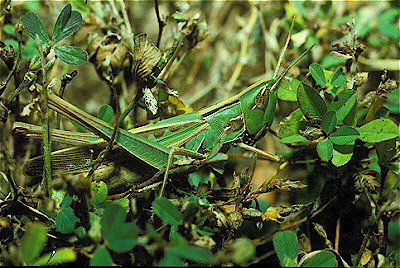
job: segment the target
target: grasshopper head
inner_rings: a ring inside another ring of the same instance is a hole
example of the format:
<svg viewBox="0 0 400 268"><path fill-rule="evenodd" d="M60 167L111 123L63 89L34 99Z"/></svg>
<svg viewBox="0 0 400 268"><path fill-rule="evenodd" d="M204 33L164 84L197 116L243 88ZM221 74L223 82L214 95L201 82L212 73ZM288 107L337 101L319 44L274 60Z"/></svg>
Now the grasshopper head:
<svg viewBox="0 0 400 268"><path fill-rule="evenodd" d="M276 87L276 80L269 80L253 88L244 94L239 98L247 132L252 139L256 141L265 135L265 133L272 123L274 117L276 102L276 90L273 89Z"/></svg>

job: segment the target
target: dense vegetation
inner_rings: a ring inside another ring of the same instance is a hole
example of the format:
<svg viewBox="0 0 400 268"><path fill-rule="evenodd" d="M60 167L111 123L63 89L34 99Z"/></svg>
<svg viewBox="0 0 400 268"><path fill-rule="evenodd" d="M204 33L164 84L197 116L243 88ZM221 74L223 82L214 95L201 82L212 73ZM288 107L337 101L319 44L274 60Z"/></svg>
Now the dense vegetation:
<svg viewBox="0 0 400 268"><path fill-rule="evenodd" d="M257 263L286 266L363 266L394 267L400 265L399 101L400 9L396 1L259 1L86 1L24 1L0 0L0 116L2 120L0 136L0 264L5 265L77 264L82 265L247 265ZM218 132L211 128L200 131L182 123L189 116L207 116L217 113ZM166 132L146 134L137 128L150 124L159 130L166 122L174 122L183 133L170 128ZM233 102L229 98L245 90L267 90L266 97L250 99L246 93ZM245 148L256 139L255 147L277 156L275 163ZM155 163L169 157L168 177L164 182L165 166ZM134 129L145 138L116 129L117 124L121 129ZM279 83L274 83L289 66L287 74ZM106 142L93 142L99 138L89 131L101 136ZM224 118L223 110L236 116ZM82 110L98 117L91 120ZM229 99L224 106L211 106ZM66 118L74 112L79 118ZM177 151L175 156L165 144ZM134 141L141 146L132 148Z"/></svg>

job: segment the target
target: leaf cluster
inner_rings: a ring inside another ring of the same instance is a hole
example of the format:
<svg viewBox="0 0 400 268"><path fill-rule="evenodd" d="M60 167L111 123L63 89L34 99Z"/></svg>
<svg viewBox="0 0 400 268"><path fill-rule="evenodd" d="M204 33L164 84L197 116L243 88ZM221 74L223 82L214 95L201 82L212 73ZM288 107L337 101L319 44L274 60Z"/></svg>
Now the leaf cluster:
<svg viewBox="0 0 400 268"><path fill-rule="evenodd" d="M72 11L71 4L67 4L63 9L58 17L54 27L51 41L38 15L34 12L29 12L22 16L21 20L25 27L27 34L34 40L38 39L41 44L49 45L54 48L55 54L63 61L71 65L80 65L86 62L88 55L83 49L74 46L56 45L55 44L68 37L78 30L82 23L82 15L77 11Z"/></svg>
<svg viewBox="0 0 400 268"><path fill-rule="evenodd" d="M367 96L349 77L356 74L348 70L356 49L342 44L343 59L334 58L325 50L336 38L339 26L354 17L359 38L377 51L382 58L399 45L395 35L400 12L390 4L383 12L370 15L377 20L374 25L363 19L363 14L372 9L363 9L349 17L336 10L334 1L324 1L313 7L310 2L297 1L279 4L225 3L186 9L184 3L179 12L173 9L180 4L169 3L170 13L164 30L175 34L164 35L157 47L149 40L157 35L149 30L148 35L135 33L137 41L132 44L133 35L126 32L125 4L137 7L135 2L112 3L76 1L72 5L80 11L72 11L71 4L67 4L58 16L50 39L33 2L23 4L28 11L21 19L29 38L21 57L29 60L33 56L28 50L36 44L45 51L52 47L57 57L71 66L83 65L89 57L96 73L81 72L76 78L85 86L77 89L102 95L97 85L89 87L89 79L105 80L110 88L129 98L132 88L146 88L138 103L152 121L193 111L191 106L203 107L211 102L208 95L224 96L251 84L249 77L264 76L279 57L273 44L282 44L290 26L292 14L297 14L293 32L291 53L296 56L315 42L319 51L304 58L302 67L294 67L293 78L284 78L277 88L278 114L267 114L274 123L265 141L276 145L287 164L262 174L263 185L257 189L251 187L256 184L252 159L243 157L240 150L233 145L226 154L216 154L202 171L189 171L183 176L170 174L164 197L156 197L157 183L134 189L128 193L112 195L107 176L87 183L85 174L57 175L67 187L54 188L50 195L37 185L26 185L22 190L12 187L13 178L22 181L18 172L25 156L36 152L31 149L26 152L11 138L0 146L9 161L1 161L2 176L9 192L1 202L0 262L28 265L47 265L82 262L94 266L128 265L165 266L206 265L246 265L258 262L272 263L284 266L330 267L362 264L367 265L378 259L384 259L384 266L400 262L398 209L399 175L398 147L399 143L399 87L395 80L382 77L379 85L369 85ZM216 142L206 137L220 137L212 128L195 136L184 148L194 151L213 150ZM82 27L82 15L89 17L83 31L89 32L87 51L77 47L59 44ZM96 104L97 117L112 125L116 105L126 106L122 99L111 99L110 105ZM131 8L129 13L141 18L132 20L134 31L150 24L147 10L141 17L139 8ZM207 18L222 17L208 22L219 33L207 36L207 24L196 15L205 13ZM132 119L127 118L120 126L132 126L143 120L139 108ZM13 50L0 47L0 54L4 62L13 63ZM38 111L35 84L30 89L35 97L23 110ZM366 66L371 66L374 54L356 58ZM111 175L124 181L131 176L118 169ZM86 129L73 121L63 121L66 128ZM9 23L2 28L8 35L18 39ZM274 12L289 16L281 20L270 21ZM250 32L246 26L248 17L257 18ZM183 37L173 45L170 36L181 33ZM4 144L17 144L14 152L8 153ZM336 234L339 243L337 252L330 241ZM272 198L271 204L260 197L267 192ZM80 91L75 97L79 101L88 102ZM164 67L167 71L164 80L157 78ZM33 57L29 65L38 67L40 62ZM189 97L179 98L172 87ZM176 131L166 131L164 138L174 136ZM19 202L26 204L23 210L14 209ZM276 35L281 21L286 30ZM36 121L36 111L26 120ZM264 43L272 53L264 53ZM149 106L158 111L150 115ZM273 110L275 103L269 104L268 109ZM375 69L381 69L377 59ZM172 48L163 53L162 47Z"/></svg>

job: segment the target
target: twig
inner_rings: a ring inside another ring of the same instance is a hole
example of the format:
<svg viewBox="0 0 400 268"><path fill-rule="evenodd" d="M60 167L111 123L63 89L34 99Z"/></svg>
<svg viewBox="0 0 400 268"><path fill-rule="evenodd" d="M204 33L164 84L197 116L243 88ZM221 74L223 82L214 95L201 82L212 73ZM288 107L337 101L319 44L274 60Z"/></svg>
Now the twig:
<svg viewBox="0 0 400 268"><path fill-rule="evenodd" d="M336 196L331 199L319 209L310 215L307 216L295 222L290 223L286 225L284 224L281 225L279 229L282 230L287 230L304 222L316 216L320 213L330 204L334 201L335 201L337 197ZM264 235L252 240L255 245L257 246L261 245L265 243L269 240L271 239L272 235L275 231L274 232Z"/></svg>
<svg viewBox="0 0 400 268"><path fill-rule="evenodd" d="M288 37L285 44L284 49L283 47L282 52L278 60L277 67L275 70L273 77L275 79L277 77L279 69L279 67L283 59L284 54L289 44L291 38L292 32L293 29L296 16L294 16L292 20L292 23L289 32Z"/></svg>
<svg viewBox="0 0 400 268"><path fill-rule="evenodd" d="M121 10L122 14L126 29L127 34L131 34L132 32L131 24L130 23L126 9L126 7L124 1L125 0L120 0Z"/></svg>
<svg viewBox="0 0 400 268"><path fill-rule="evenodd" d="M264 18L260 9L260 5L256 5L258 12L259 19L261 31L264 38L265 47L264 58L265 73L268 74L271 69L271 64L272 60L269 59L271 54L268 50L267 39L267 29L265 23Z"/></svg>
<svg viewBox="0 0 400 268"><path fill-rule="evenodd" d="M254 264L258 264L261 261L273 255L274 253L275 255L275 250L272 250L258 257L256 257L252 260L250 261L252 262L247 263L244 265L242 266L246 267Z"/></svg>
<svg viewBox="0 0 400 268"><path fill-rule="evenodd" d="M11 0L6 0L0 7L0 17L2 17L4 15L9 13L9 10L7 8L10 6ZM4 25L0 25L2 29L2 27ZM1 30L0 32L0 38L1 36ZM1 37L0 39L1 41Z"/></svg>
<svg viewBox="0 0 400 268"><path fill-rule="evenodd" d="M335 196L332 198L325 204L319 209L311 214L311 215L305 217L295 222L289 224L285 226L284 225L279 229L284 230L289 229L294 226L296 226L308 220L313 218L323 211L327 206L337 199L337 196Z"/></svg>
<svg viewBox="0 0 400 268"><path fill-rule="evenodd" d="M162 34L163 29L165 25L165 22L161 20L159 12L158 0L154 0L155 2L155 10L159 27L159 31L157 41L156 46L159 47Z"/></svg>
<svg viewBox="0 0 400 268"><path fill-rule="evenodd" d="M245 64L246 56L248 48L250 34L257 20L257 14L258 16L257 8L253 5L251 5L251 14L245 27L245 36L242 40L241 44L240 55L238 61L229 81L227 84L227 90L231 90L237 80L238 79L243 67Z"/></svg>
<svg viewBox="0 0 400 268"><path fill-rule="evenodd" d="M17 195L18 193L16 185L13 179L11 178L9 178L1 171L0 170L0 174L3 178L8 184L10 189L11 194L11 198L12 200L16 200Z"/></svg>
<svg viewBox="0 0 400 268"><path fill-rule="evenodd" d="M270 177L266 179L262 185L260 186L258 191L262 191L261 192L267 188L268 184L270 184L272 180L276 177L278 173L284 169L289 163L287 160L286 162L282 163L273 173Z"/></svg>
<svg viewBox="0 0 400 268"><path fill-rule="evenodd" d="M22 45L21 47L22 39L21 37L22 33L20 30L21 27L19 27L18 34L18 46L17 55L12 68L5 81L5 82L0 83L0 95L2 95L7 86L8 82L9 82L16 71L17 67L19 64L21 57Z"/></svg>
<svg viewBox="0 0 400 268"><path fill-rule="evenodd" d="M369 226L368 229L367 233L364 238L361 246L357 255L356 262L355 260L354 267L358 267L363 253L370 238L372 230L372 226Z"/></svg>
<svg viewBox="0 0 400 268"><path fill-rule="evenodd" d="M137 93L135 97L135 98L131 100L127 107L124 110L120 115L118 119L118 125L122 122L134 107L135 107L138 100L137 99L139 95Z"/></svg>
<svg viewBox="0 0 400 268"><path fill-rule="evenodd" d="M6 101L4 105L7 107L8 107L13 99L18 95L19 95L24 88L27 87L31 86L36 79L42 71L42 70L38 69L40 70L31 71L25 74L24 78L22 82L18 87L9 97ZM48 61L45 65L44 70L47 70L51 68L54 63L54 59L55 61L54 57L52 60Z"/></svg>
<svg viewBox="0 0 400 268"><path fill-rule="evenodd" d="M339 243L340 231L341 219L342 218L338 217L336 227L335 243L335 251L339 252Z"/></svg>

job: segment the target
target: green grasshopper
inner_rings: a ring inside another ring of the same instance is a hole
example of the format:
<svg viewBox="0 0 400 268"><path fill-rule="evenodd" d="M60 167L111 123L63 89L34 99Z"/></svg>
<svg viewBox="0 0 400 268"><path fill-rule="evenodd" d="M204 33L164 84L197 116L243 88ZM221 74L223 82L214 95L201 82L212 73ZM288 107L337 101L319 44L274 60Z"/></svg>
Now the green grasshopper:
<svg viewBox="0 0 400 268"><path fill-rule="evenodd" d="M252 147L252 145L263 137L272 123L274 116L277 99L277 87L288 70L304 56L313 47L310 47L301 57L290 66L286 70L278 79L262 79L231 98L199 111L181 115L160 121L154 124L128 130L117 128L115 140L116 144L103 161L107 164L115 163L131 171L128 175L103 178L108 185L110 194L120 193L139 183L144 182L159 174L164 173L164 183L169 173L186 172L191 169L197 169L206 163L212 162L213 158L217 159L218 152L226 152L230 145L240 146L256 152L273 161L279 162L280 158ZM90 169L91 164L106 147L106 142L111 140L114 129L111 125L81 110L60 98L53 93L49 92L48 99L49 108L77 122L98 136L55 130L51 133L53 141L63 141L68 137L81 145L56 151L51 154L52 173L60 171L69 173L80 172ZM28 160L24 168L25 175L33 176L41 176L43 172L43 157L39 156ZM40 135L40 131L33 126L29 127L17 122L14 129L35 135ZM197 161L195 166L192 162L179 165L173 165L183 159L182 155L188 156L192 159Z"/></svg>

